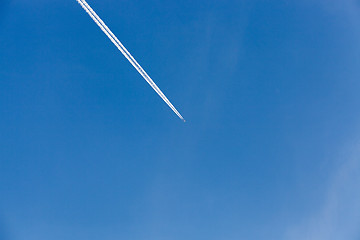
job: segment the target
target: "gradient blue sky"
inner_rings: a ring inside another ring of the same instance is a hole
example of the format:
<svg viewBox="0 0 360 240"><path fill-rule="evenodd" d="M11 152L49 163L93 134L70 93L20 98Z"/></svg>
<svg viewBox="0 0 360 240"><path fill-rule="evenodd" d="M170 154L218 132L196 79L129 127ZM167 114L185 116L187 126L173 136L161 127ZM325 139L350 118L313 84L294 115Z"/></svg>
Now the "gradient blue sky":
<svg viewBox="0 0 360 240"><path fill-rule="evenodd" d="M349 240L360 240L360 43L360 2L355 0L250 0L236 1L94 0L88 1L188 121L184 125L105 36L75 0L0 0L0 239L4 240L153 239L161 240L200 239Z"/></svg>

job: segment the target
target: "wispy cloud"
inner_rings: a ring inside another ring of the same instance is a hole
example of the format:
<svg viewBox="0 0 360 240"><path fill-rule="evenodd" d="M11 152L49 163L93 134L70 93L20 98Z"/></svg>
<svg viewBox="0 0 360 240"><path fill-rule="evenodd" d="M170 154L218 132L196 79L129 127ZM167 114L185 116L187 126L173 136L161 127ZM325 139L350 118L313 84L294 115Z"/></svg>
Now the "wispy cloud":
<svg viewBox="0 0 360 240"><path fill-rule="evenodd" d="M329 185L329 189L327 194L324 198L323 205L317 212L312 214L303 222L291 227L286 233L285 239L290 240L337 240L341 239L354 240L360 239L360 146L358 145L351 156L343 156L344 163L337 171Z"/></svg>
<svg viewBox="0 0 360 240"><path fill-rule="evenodd" d="M317 2L321 4L322 8L334 14L339 14L348 18L352 21L358 25L358 21L360 18L360 1L358 0L318 0Z"/></svg>

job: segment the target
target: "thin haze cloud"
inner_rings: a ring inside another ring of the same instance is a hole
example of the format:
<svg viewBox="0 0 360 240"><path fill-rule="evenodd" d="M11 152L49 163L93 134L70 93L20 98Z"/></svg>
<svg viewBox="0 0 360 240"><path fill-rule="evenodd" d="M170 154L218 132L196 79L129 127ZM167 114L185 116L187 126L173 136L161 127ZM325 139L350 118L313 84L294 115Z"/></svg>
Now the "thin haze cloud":
<svg viewBox="0 0 360 240"><path fill-rule="evenodd" d="M95 12L87 3L85 0L77 0L77 1L89 15L94 21L108 37L121 52L128 60L133 66L142 76L156 92L167 104L174 112L177 116L185 122L184 118L182 116L162 92L154 82L138 63L118 39L111 31Z"/></svg>
<svg viewBox="0 0 360 240"><path fill-rule="evenodd" d="M352 155L339 169L329 184L329 190L324 199L322 206L318 209L319 211L309 215L305 220L287 229L284 239L289 240L326 240L349 239L360 239L360 233L359 229L360 219L360 188L359 184L360 180L360 162L359 145L355 145ZM343 156L343 158L348 158L348 156Z"/></svg>

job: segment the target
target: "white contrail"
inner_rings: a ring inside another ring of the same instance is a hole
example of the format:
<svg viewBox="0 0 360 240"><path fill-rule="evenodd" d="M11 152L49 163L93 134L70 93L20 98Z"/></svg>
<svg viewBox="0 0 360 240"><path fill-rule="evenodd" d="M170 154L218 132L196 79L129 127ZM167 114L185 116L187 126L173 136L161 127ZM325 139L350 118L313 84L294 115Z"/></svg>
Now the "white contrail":
<svg viewBox="0 0 360 240"><path fill-rule="evenodd" d="M87 3L85 0L77 0L77 1L89 15L94 21L108 37L114 44L122 53L134 67L143 77L149 84L158 94L167 104L177 115L178 117L184 121L186 121L184 119L181 115L171 103L158 87L143 69L132 56L123 45L111 31L95 12Z"/></svg>

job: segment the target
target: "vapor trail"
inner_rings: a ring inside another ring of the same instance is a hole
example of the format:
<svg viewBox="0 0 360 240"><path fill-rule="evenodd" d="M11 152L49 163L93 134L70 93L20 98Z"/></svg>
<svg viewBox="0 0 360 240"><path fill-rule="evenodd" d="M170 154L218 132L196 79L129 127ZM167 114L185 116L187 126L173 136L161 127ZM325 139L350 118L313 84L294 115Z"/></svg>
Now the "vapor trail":
<svg viewBox="0 0 360 240"><path fill-rule="evenodd" d="M85 0L76 0L89 15L94 21L108 37L113 43L121 52L128 60L133 66L143 77L149 84L157 93L167 104L175 113L178 117L184 121L185 121L183 117L181 115L171 103L158 87L143 69L132 56L123 45L111 31L95 12L87 3Z"/></svg>

